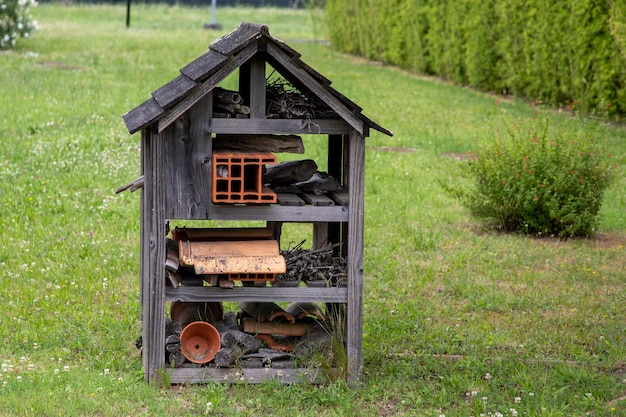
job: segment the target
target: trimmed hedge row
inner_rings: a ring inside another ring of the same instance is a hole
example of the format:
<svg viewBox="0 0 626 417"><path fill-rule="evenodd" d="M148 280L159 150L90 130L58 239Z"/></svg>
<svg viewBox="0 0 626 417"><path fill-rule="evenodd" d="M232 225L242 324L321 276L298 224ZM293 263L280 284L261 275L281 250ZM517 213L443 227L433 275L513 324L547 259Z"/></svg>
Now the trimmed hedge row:
<svg viewBox="0 0 626 417"><path fill-rule="evenodd" d="M594 112L613 117L626 115L626 2L610 0L565 0L559 1L525 0L327 0L327 17L332 44L340 50L396 65L415 71L450 79L457 83L495 92L514 95L587 113Z"/></svg>

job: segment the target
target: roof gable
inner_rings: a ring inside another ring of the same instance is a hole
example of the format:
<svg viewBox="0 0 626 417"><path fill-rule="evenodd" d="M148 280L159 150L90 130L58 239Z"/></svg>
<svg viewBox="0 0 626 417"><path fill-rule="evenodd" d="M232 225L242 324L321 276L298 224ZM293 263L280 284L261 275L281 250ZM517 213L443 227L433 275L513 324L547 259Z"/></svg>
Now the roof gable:
<svg viewBox="0 0 626 417"><path fill-rule="evenodd" d="M209 51L182 68L179 76L152 93L152 97L132 110L123 115L128 130L131 134L158 122L158 131L161 132L210 92L229 75L258 53L262 53L269 63L289 82L300 89L305 89L312 92L350 126L365 136L370 127L391 136L392 133L361 114L361 108L330 86L331 81L300 60L300 54L278 39L272 36L266 26L244 22L234 31L218 39L209 45Z"/></svg>

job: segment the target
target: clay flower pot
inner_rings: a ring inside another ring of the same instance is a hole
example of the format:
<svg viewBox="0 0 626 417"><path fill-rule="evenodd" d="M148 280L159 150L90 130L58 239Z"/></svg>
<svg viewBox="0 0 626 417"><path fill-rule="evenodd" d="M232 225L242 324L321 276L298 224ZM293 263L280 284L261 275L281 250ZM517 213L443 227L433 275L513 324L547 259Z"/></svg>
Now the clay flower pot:
<svg viewBox="0 0 626 417"><path fill-rule="evenodd" d="M207 363L211 361L221 346L220 335L217 329L209 323L202 321L197 321L191 323L184 327L180 335L181 351L185 357L191 362L201 364Z"/></svg>
<svg viewBox="0 0 626 417"><path fill-rule="evenodd" d="M222 303L216 302L172 302L170 309L170 316L172 320L178 322L183 327L195 321L205 321L213 324L223 319L223 310Z"/></svg>

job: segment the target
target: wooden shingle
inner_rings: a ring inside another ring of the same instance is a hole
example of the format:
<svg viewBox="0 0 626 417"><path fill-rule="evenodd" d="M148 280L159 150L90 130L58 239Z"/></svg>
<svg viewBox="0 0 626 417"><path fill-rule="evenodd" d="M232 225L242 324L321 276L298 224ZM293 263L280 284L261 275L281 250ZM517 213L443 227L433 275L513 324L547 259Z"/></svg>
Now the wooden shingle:
<svg viewBox="0 0 626 417"><path fill-rule="evenodd" d="M313 93L348 124L362 134L367 133L369 126L391 137L392 132L375 123L361 113L361 108L331 86L331 81L315 70L300 59L301 55L281 40L271 35L267 26L244 22L235 30L211 43L207 52L183 67L179 76L152 93L151 98L123 116L128 129L131 134L158 122L158 128L161 132L173 121L212 90L225 77L256 56L262 56L290 83L302 92Z"/></svg>
<svg viewBox="0 0 626 417"><path fill-rule="evenodd" d="M181 75L176 78L154 92L151 94L163 110L171 107L177 103L197 86L197 83L183 75Z"/></svg>
<svg viewBox="0 0 626 417"><path fill-rule="evenodd" d="M209 50L209 51L187 65L180 70L181 73L196 82L202 82L213 73L218 70L221 65L227 61L229 57L213 50Z"/></svg>

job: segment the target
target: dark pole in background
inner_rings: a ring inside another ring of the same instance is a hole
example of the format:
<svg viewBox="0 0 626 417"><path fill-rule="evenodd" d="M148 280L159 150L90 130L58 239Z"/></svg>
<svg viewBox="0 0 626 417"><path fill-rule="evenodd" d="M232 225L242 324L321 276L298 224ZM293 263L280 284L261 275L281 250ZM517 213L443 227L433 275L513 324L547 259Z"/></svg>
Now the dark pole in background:
<svg viewBox="0 0 626 417"><path fill-rule="evenodd" d="M127 0L127 5L126 22L126 27L128 28L130 25L130 16L131 4L131 0Z"/></svg>
<svg viewBox="0 0 626 417"><path fill-rule="evenodd" d="M210 23L205 23L204 26L205 29L221 30L222 29L222 25L221 24L216 22L215 13L216 15L216 6L217 0L212 0L211 3L211 19Z"/></svg>

